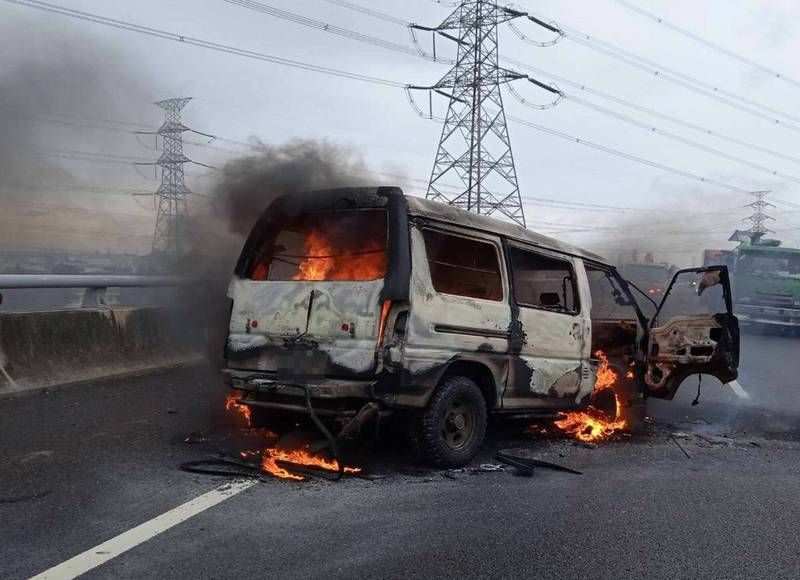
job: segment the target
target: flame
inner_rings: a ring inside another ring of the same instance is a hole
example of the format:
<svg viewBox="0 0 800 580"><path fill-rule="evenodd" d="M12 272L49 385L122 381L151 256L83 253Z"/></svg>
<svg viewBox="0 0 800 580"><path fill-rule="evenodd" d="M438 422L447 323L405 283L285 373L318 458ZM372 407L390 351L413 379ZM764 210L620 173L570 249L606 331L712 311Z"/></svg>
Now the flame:
<svg viewBox="0 0 800 580"><path fill-rule="evenodd" d="M250 438L259 439L278 439L278 434L271 430L267 428L261 427L250 427L247 429L242 431L244 435Z"/></svg>
<svg viewBox="0 0 800 580"><path fill-rule="evenodd" d="M610 438L613 434L626 428L628 423L622 418L622 406L618 392L614 392L615 404L615 417L610 417L602 411L592 406L583 411L568 412L560 413L561 419L554 422L557 427L573 437L586 442L601 440ZM614 389L619 375L609 366L608 360L604 353L598 350L594 355L601 361L596 374L597 378L594 389L594 394L606 389Z"/></svg>
<svg viewBox="0 0 800 580"><path fill-rule="evenodd" d="M600 360L600 364L596 374L597 377L594 389L596 392L613 386L618 377L617 373L611 368L609 366L608 360L603 351L597 350L594 355Z"/></svg>
<svg viewBox="0 0 800 580"><path fill-rule="evenodd" d="M631 380L634 379L634 371L635 361L632 360L630 363L625 375L627 379Z"/></svg>
<svg viewBox="0 0 800 580"><path fill-rule="evenodd" d="M296 280L319 281L338 281L373 280L383 277L386 271L386 251L382 249L380 241L375 240L366 243L360 247L358 252L354 252L350 249L336 250L319 230L311 230L306 237L304 244L305 258L298 264L299 272L291 279Z"/></svg>
<svg viewBox="0 0 800 580"><path fill-rule="evenodd" d="M627 422L623 419L610 419L601 411L591 406L585 411L560 413L564 418L553 423L568 434L582 441L588 442L606 439L627 427ZM620 404L619 399L615 394L618 412Z"/></svg>
<svg viewBox="0 0 800 580"><path fill-rule="evenodd" d="M227 395L225 406L226 410L235 410L244 418L249 426L250 424L251 412L250 408L246 405L239 404L238 401L243 395L240 391L236 391Z"/></svg>
<svg viewBox="0 0 800 580"><path fill-rule="evenodd" d="M263 456L261 467L263 471L280 478L301 481L305 479L304 477L290 472L277 464L278 460L294 464L318 468L328 471L339 471L339 465L337 460L329 460L309 454L307 445L299 449L291 451L279 449L275 447L266 449ZM344 473L357 473L361 471L361 468L344 467Z"/></svg>

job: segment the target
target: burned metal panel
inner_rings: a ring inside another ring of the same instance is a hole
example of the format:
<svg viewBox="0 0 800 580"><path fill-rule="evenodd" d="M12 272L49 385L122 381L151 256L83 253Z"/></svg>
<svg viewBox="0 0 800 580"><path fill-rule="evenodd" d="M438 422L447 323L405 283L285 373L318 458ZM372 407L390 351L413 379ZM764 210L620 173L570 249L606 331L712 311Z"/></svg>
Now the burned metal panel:
<svg viewBox="0 0 800 580"><path fill-rule="evenodd" d="M410 257L408 243L408 218L406 198L399 187L361 187L359 188L341 188L317 191L292 193L279 197L263 211L247 239L236 265L235 274L241 278L246 278L256 256L256 249L272 236L275 236L281 225L290 221L302 213L317 210L343 210L359 208L385 208L388 212L388 240L387 271L382 299L407 301L409 288L410 266Z"/></svg>
<svg viewBox="0 0 800 580"><path fill-rule="evenodd" d="M589 316L591 301L588 289L588 281L581 261L554 253L553 257L570 262L575 272L575 290L580 306L579 311L574 314L551 311L517 304L513 297L513 286L511 304L512 314L520 329L521 340L514 340L509 381L503 397L503 409L533 407L540 406L543 399L571 400L575 405L582 403L591 393L594 386L595 376L590 365L591 327ZM542 253L541 249L518 246L524 250Z"/></svg>
<svg viewBox="0 0 800 580"><path fill-rule="evenodd" d="M384 285L383 280L359 282L254 281L233 278L229 288L229 295L234 301L229 328L228 355L232 367L274 372L289 375L294 370L299 375L351 374L362 375L371 373L374 369L376 341L380 316L380 298Z"/></svg>
<svg viewBox="0 0 800 580"><path fill-rule="evenodd" d="M486 366L494 378L495 385L504 385L508 355L508 330L511 320L507 299L507 276L502 259L500 261L504 292L503 301L493 301L465 297L435 292L431 277L421 225L412 223L411 234L412 273L410 288L410 311L402 354L402 375L397 394L398 399L423 405L448 367L456 361L469 361ZM500 242L496 237L469 233L470 237L493 244L498 252L498 257L502 256ZM452 233L465 234L456 230Z"/></svg>
<svg viewBox="0 0 800 580"><path fill-rule="evenodd" d="M455 224L477 231L491 233L531 244L538 247L577 257L584 258L601 264L610 265L609 261L596 254L575 246L535 232L519 225L498 220L488 216L474 213L449 205L429 200L411 196L406 196L409 214L443 222Z"/></svg>
<svg viewBox="0 0 800 580"><path fill-rule="evenodd" d="M739 335L738 324L735 316L723 314L681 316L670 319L665 325L651 329L645 379L647 393L654 397L672 399L684 378L692 374L701 373L713 375L724 383L732 381L737 377Z"/></svg>

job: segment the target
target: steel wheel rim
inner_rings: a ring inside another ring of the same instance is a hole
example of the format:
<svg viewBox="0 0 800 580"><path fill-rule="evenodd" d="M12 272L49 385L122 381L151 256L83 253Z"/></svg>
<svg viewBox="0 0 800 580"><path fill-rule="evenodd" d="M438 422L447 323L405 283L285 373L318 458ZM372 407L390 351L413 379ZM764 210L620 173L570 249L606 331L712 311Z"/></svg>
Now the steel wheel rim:
<svg viewBox="0 0 800 580"><path fill-rule="evenodd" d="M459 450L469 445L474 436L477 416L477 411L468 397L461 396L452 398L443 409L441 417L442 421L441 436L446 446L452 450Z"/></svg>

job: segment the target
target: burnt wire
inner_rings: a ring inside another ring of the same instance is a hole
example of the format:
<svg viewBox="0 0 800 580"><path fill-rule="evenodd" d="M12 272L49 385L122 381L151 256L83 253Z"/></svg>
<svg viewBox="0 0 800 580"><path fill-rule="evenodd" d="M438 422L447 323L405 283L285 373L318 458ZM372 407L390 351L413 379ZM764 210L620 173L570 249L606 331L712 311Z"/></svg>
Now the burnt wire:
<svg viewBox="0 0 800 580"><path fill-rule="evenodd" d="M698 405L700 401L701 390L702 374L698 374L697 394L695 398L690 405L694 406Z"/></svg>
<svg viewBox="0 0 800 580"><path fill-rule="evenodd" d="M365 255L370 254L383 253L387 251L387 248L383 248L374 250L368 250L357 252L342 254L320 255L297 255L282 253L276 253L272 254L273 257L278 256L286 258L316 259L328 259L353 256Z"/></svg>
<svg viewBox="0 0 800 580"><path fill-rule="evenodd" d="M252 465L241 462L236 462L226 458L212 458L201 460L189 461L179 464L179 469L191 473L231 477L245 477L253 479L258 479L263 481L266 478L259 472L257 467ZM244 467L247 471L240 469L236 470L224 469L218 469L214 467L231 466Z"/></svg>
<svg viewBox="0 0 800 580"><path fill-rule="evenodd" d="M344 465L340 455L336 440L327 428L315 413L311 400L310 393L310 387L307 383L303 385L307 407L312 420L328 441L335 459L337 463L338 471L337 475L334 480L340 480L344 475Z"/></svg>

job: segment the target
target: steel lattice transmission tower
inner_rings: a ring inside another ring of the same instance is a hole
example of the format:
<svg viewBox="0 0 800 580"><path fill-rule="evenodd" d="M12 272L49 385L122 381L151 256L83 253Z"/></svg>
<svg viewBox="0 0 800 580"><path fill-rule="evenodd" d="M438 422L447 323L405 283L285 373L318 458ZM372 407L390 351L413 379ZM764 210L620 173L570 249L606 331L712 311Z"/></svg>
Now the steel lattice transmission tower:
<svg viewBox="0 0 800 580"><path fill-rule="evenodd" d="M408 86L409 89L427 90L449 97L449 104L442 131L426 197L482 214L500 213L524 226L525 219L500 86L518 79L526 79L551 92L557 91L522 74L499 66L498 41L498 24L524 17L553 30L557 30L523 12L500 6L485 0L463 0L438 27L432 28L413 24L413 28L437 33L457 43L457 56L453 68L433 86Z"/></svg>
<svg viewBox="0 0 800 580"><path fill-rule="evenodd" d="M775 207L774 205L766 201L765 198L771 191L757 191L752 193L757 199L744 207L754 208L754 213L745 219L751 221L752 225L748 231L751 235L751 239L756 241L769 232L765 224L766 220L775 220L772 216L767 215L764 210L769 207Z"/></svg>
<svg viewBox="0 0 800 580"><path fill-rule="evenodd" d="M137 131L138 134L153 134L162 138L162 152L158 160L151 164L161 168L161 183L155 194L157 201L156 223L152 243L152 254L178 254L188 250L186 239L186 224L189 214L187 197L193 193L185 184L184 163L194 163L209 167L188 158L183 151L183 133L189 131L213 138L213 136L190 129L181 122L181 112L192 97L184 97L161 100L154 104L165 111L165 120L159 129L154 132Z"/></svg>

